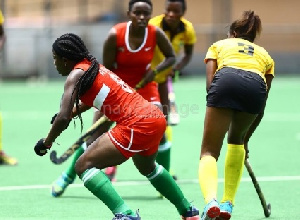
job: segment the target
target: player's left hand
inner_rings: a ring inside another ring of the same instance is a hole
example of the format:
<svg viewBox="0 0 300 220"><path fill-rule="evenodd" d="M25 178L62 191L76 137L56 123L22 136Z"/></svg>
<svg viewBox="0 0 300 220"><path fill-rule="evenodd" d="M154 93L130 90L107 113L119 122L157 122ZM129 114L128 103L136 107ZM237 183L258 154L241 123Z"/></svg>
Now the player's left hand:
<svg viewBox="0 0 300 220"><path fill-rule="evenodd" d="M173 82L177 82L179 78L180 72L179 70L174 69L170 72L172 73L170 74L172 78Z"/></svg>
<svg viewBox="0 0 300 220"><path fill-rule="evenodd" d="M154 80L155 75L154 71L150 69L151 70L148 70L145 74L143 79L136 85L135 89L139 89L142 88L148 83Z"/></svg>
<svg viewBox="0 0 300 220"><path fill-rule="evenodd" d="M44 138L41 138L36 144L34 147L34 150L36 154L40 156L44 156L48 151L51 147L53 145L47 146L44 144Z"/></svg>

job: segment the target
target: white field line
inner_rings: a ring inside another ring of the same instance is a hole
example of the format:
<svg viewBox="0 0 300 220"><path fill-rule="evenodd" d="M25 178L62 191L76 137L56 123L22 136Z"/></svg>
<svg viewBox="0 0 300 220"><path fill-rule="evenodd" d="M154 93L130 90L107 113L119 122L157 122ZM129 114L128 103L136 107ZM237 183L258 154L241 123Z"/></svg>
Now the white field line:
<svg viewBox="0 0 300 220"><path fill-rule="evenodd" d="M298 181L300 180L300 176L268 176L264 177L257 177L258 182L273 182L292 181ZM50 189L52 185L28 185L26 186L4 186L0 187L0 191L13 191L21 190L42 189ZM122 181L113 183L114 186L131 186L146 185L150 185L150 182L145 180L141 180L139 181ZM177 183L182 184L198 184L198 179L185 179L181 180L177 180ZM68 187L75 188L84 187L83 184L72 184ZM251 182L251 178L242 178L241 182ZM224 179L220 178L218 181L219 183L223 183Z"/></svg>
<svg viewBox="0 0 300 220"><path fill-rule="evenodd" d="M48 118L53 115L53 112L47 111L15 111L11 112L5 111L1 111L2 115L5 120L11 119L16 120L38 120ZM300 113L289 113L271 112L267 112L264 116L263 121L274 122L299 122L300 120Z"/></svg>

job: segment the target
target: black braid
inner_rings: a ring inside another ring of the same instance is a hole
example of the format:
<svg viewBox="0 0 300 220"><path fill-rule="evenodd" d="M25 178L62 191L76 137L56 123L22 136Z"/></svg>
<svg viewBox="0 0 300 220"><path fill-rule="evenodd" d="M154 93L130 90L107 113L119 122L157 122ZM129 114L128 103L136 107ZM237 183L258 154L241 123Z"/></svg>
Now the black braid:
<svg viewBox="0 0 300 220"><path fill-rule="evenodd" d="M72 97L74 93L77 89L77 94L75 99L76 109L79 113L79 100L82 95L89 89L90 89L99 71L99 64L96 58L90 54L83 41L80 37L76 35L71 33L67 33L56 39L52 47L55 52L58 56L63 57L76 62L79 62L85 59L91 62L89 69L82 75L76 84L72 94ZM80 113L78 114L81 124L81 132L83 129L83 123L82 118Z"/></svg>

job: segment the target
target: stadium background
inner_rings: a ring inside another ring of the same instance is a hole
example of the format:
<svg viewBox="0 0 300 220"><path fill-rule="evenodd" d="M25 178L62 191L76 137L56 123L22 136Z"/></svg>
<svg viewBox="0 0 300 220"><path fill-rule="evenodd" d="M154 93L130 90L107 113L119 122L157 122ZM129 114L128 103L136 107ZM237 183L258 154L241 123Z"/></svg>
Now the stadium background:
<svg viewBox="0 0 300 220"><path fill-rule="evenodd" d="M114 23L126 20L126 13L128 5L128 0L66 0L62 1L56 0L0 0L0 6L6 19L5 26L7 34L7 42L0 61L1 67L0 77L5 78L26 78L31 76L42 78L53 78L58 76L52 64L51 45L55 38L66 32L74 32L83 37L91 51L101 61L102 45L108 31ZM197 34L198 41L195 48L195 54L190 64L185 70L186 74L204 74L204 67L203 60L207 49L214 41L225 38L229 23L239 16L243 10L255 10L262 19L263 27L263 32L257 43L265 47L274 59L276 63L276 74L296 74L299 68L300 52L300 16L298 12L300 1L294 0L283 1L279 0L212 0L208 1L202 0L187 0L187 12L185 17L193 23ZM164 13L164 0L153 0L154 9L153 16Z"/></svg>
<svg viewBox="0 0 300 220"><path fill-rule="evenodd" d="M4 51L0 52L0 108L3 118L3 148L8 154L17 158L19 162L17 167L0 166L0 220L20 219L25 220L72 220L77 219L100 220L112 219L112 213L83 186L78 177L61 198L55 200L50 193L51 184L69 164L69 161L59 166L53 165L47 156L42 158L34 154L33 145L48 132L51 118L58 110L64 82L54 69L51 51L52 42L63 33L74 32L82 36L93 54L101 61L102 45L108 31L115 22L126 20L127 0L0 0L0 6L4 13L6 21L5 25L7 40ZM276 73L265 114L261 124L251 139L250 161L267 201L272 204L272 214L270 218L278 220L298 219L300 214L299 203L300 194L299 185L300 177L299 173L300 113L299 97L300 91L299 71L300 45L300 16L298 12L300 2L296 0L187 0L188 8L186 17L194 23L198 39L193 60L185 70L182 78L175 84L176 98L181 118L180 124L173 127L172 168L178 176L178 183L185 194L200 210L205 206L198 182L198 167L205 106L205 74L203 60L207 49L212 42L225 37L227 30L226 26L244 10L253 9L260 15L263 23L263 31L258 43L267 49L276 62ZM143 220L170 220L179 219L178 214L173 206L165 199L158 199L158 194L145 178L139 174L131 160L119 167L117 182L113 185L133 209L139 209ZM259 220L264 219L262 207L248 174L245 169L237 196L233 219L238 220ZM76 120L77 127L71 126L56 140L52 150L57 150L59 155L81 135L79 121ZM218 162L219 172L219 198L222 194L224 172L223 167L226 149L225 144ZM154 0L154 16L163 13L164 0ZM93 111L84 114L84 131L90 127Z"/></svg>

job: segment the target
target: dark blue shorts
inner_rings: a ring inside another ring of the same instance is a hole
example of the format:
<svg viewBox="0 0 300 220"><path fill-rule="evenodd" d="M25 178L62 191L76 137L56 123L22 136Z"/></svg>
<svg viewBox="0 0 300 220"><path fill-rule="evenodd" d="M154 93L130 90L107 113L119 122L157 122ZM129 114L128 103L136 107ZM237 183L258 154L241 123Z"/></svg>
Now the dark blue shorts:
<svg viewBox="0 0 300 220"><path fill-rule="evenodd" d="M253 114L258 114L262 109L264 105L266 98L266 84L261 76L255 73L239 69L231 68L225 67L216 72L206 98L208 107L227 108L232 109L238 111L245 112Z"/></svg>

